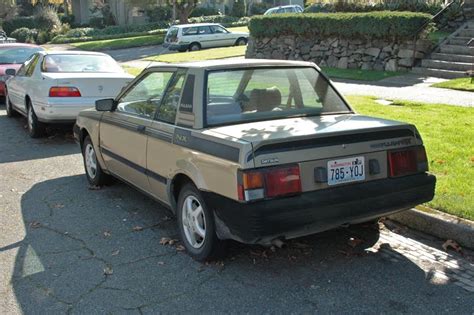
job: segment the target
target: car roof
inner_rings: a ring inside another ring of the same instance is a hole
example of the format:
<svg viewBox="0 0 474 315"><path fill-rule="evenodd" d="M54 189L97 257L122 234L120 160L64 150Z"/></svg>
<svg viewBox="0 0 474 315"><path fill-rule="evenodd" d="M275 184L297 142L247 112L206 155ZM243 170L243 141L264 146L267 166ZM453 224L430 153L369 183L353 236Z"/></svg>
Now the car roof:
<svg viewBox="0 0 474 315"><path fill-rule="evenodd" d="M169 64L154 66L149 67L150 70L154 68L159 69L164 66L167 67L190 68L194 69L215 70L222 70L236 68L243 68L266 67L313 67L316 65L310 62L300 61L279 60L267 59L223 59L219 60L213 60L194 62L185 63Z"/></svg>
<svg viewBox="0 0 474 315"><path fill-rule="evenodd" d="M103 53L97 52L82 51L70 50L55 50L57 51L51 50L47 50L49 51L42 51L41 53L45 55L99 55L108 56L108 55Z"/></svg>
<svg viewBox="0 0 474 315"><path fill-rule="evenodd" d="M195 23L193 24L187 24L173 25L169 28L173 27L182 28L191 27L208 26L217 25L221 25L218 23Z"/></svg>

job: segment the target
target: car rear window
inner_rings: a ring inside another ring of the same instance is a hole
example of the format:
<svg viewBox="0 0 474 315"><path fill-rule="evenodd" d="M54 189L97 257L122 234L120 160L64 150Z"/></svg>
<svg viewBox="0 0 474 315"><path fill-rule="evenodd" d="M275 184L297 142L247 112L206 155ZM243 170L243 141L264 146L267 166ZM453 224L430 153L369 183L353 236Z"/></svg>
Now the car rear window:
<svg viewBox="0 0 474 315"><path fill-rule="evenodd" d="M58 73L65 72L70 73L85 72L108 73L122 73L124 72L120 65L112 58L106 55L99 55L60 54L56 55L47 55L44 59L42 66L42 72L54 72Z"/></svg>
<svg viewBox="0 0 474 315"><path fill-rule="evenodd" d="M169 42L173 42L176 41L178 33L178 28L176 27L172 27L168 30L165 41Z"/></svg>
<svg viewBox="0 0 474 315"><path fill-rule="evenodd" d="M302 116L309 116L333 113L352 112L346 104L325 78L313 67L302 67L294 68L280 67L277 68L237 69L222 71L209 71L207 83L206 118L207 125L235 124L249 121L268 120Z"/></svg>
<svg viewBox="0 0 474 315"><path fill-rule="evenodd" d="M25 62L31 55L44 49L40 47L6 47L4 48L0 47L0 64L21 64Z"/></svg>

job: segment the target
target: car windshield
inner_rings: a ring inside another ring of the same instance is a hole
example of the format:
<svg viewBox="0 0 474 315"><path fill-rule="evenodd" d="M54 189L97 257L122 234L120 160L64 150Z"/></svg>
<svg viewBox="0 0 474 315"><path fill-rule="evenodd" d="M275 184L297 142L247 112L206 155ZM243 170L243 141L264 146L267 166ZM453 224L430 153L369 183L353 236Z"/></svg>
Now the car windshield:
<svg viewBox="0 0 474 315"><path fill-rule="evenodd" d="M206 121L208 125L232 124L253 121L278 119L290 117L305 116L347 112L352 112L346 104L325 78L315 68L309 67L275 68L242 69L221 71L213 71L208 74L207 89Z"/></svg>
<svg viewBox="0 0 474 315"><path fill-rule="evenodd" d="M56 55L47 55L44 60L42 66L42 72L65 72L69 73L82 72L111 73L123 73L124 71L114 59L106 55L99 55L64 54Z"/></svg>
<svg viewBox="0 0 474 315"><path fill-rule="evenodd" d="M4 48L0 48L0 64L21 64L25 62L30 56L38 51L43 50L42 48L38 47L6 47Z"/></svg>

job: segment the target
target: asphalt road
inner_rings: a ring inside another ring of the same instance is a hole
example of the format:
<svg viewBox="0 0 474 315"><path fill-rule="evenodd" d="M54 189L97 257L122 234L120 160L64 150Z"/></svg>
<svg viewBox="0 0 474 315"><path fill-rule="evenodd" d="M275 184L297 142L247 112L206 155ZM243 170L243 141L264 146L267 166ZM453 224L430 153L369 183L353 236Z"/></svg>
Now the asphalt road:
<svg viewBox="0 0 474 315"><path fill-rule="evenodd" d="M369 225L339 229L289 242L282 250L231 243L227 258L221 261L203 264L194 261L181 250L179 244L160 245L161 238L177 238L176 223L167 210L130 187L120 183L97 190L89 190L85 179L81 156L70 132L54 131L50 137L33 140L24 131L25 119L8 119L2 105L0 111L0 314L113 313L313 313L431 313L474 314L474 293L439 275L440 268L447 272L449 266L440 257L447 254L440 251L441 241L389 224L376 227ZM454 265L472 267L472 253L465 252L463 257L452 254L447 255ZM423 252L430 252L434 259L420 260L413 258Z"/></svg>

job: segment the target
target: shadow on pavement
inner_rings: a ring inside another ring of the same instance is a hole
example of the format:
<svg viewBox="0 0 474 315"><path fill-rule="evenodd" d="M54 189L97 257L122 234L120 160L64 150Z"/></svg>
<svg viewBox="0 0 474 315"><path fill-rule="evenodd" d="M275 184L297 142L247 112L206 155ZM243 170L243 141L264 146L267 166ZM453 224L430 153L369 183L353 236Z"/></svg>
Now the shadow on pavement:
<svg viewBox="0 0 474 315"><path fill-rule="evenodd" d="M44 138L34 139L30 138L26 129L27 120L23 117L7 118L4 106L0 106L0 127L2 139L0 143L0 163L5 163L38 159L80 153L80 149L74 140L72 132L72 125L62 126L58 126L53 128L49 128L47 134Z"/></svg>
<svg viewBox="0 0 474 315"><path fill-rule="evenodd" d="M86 180L83 174L49 180L36 184L21 197L21 208L26 234L23 241L0 248L0 252L19 247L11 282L17 300L23 313L99 313L134 312L138 313L213 312L261 313L265 312L298 313L319 311L326 313L429 313L459 309L459 302L452 295L468 296L461 289L430 283L421 269L402 256L395 262L383 253L394 252L388 243L382 244L383 252L366 251L379 239L379 230L370 225L361 225L327 232L290 241L281 250L231 243L228 257L221 261L202 264L194 261L182 251L178 242L171 245L160 245L162 238L177 239L176 222L163 207L127 186L119 183L99 190L88 190Z"/></svg>

